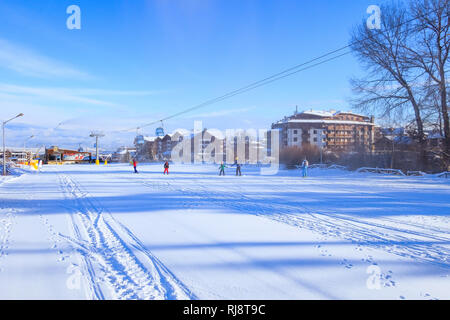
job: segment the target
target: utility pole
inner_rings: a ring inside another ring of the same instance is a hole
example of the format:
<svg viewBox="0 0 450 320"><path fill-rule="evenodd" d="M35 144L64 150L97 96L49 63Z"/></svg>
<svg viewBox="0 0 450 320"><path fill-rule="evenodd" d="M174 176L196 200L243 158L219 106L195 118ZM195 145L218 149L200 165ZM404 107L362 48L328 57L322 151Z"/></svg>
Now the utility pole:
<svg viewBox="0 0 450 320"><path fill-rule="evenodd" d="M25 114L21 113L16 116L15 117L3 122L2 122L3 146L3 173L2 171L3 176L6 176L6 155L5 136L5 125L9 122L19 117L21 117Z"/></svg>
<svg viewBox="0 0 450 320"><path fill-rule="evenodd" d="M24 152L26 148L26 143L30 140L36 136L32 135L31 136L27 138L24 142Z"/></svg>
<svg viewBox="0 0 450 320"><path fill-rule="evenodd" d="M32 135L31 136L27 138L24 142L24 148L23 148L24 150L23 151L26 157L28 158L28 153L26 151L26 144L27 142L35 137L36 136ZM32 160L33 156L32 152L30 152L30 161ZM28 159L27 160L28 162Z"/></svg>
<svg viewBox="0 0 450 320"><path fill-rule="evenodd" d="M101 164L99 162L98 143L99 137L104 137L105 135L103 133L99 132L91 132L90 137L95 137L96 139L96 165L97 165Z"/></svg>

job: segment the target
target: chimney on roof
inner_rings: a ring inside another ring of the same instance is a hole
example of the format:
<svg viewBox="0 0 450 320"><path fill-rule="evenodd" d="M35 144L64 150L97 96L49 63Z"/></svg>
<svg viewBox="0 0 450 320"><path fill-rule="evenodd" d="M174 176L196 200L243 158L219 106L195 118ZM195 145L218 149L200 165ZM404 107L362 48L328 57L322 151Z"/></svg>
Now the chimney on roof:
<svg viewBox="0 0 450 320"><path fill-rule="evenodd" d="M296 105L295 115L299 114L298 113L298 106Z"/></svg>
<svg viewBox="0 0 450 320"><path fill-rule="evenodd" d="M372 115L370 118L370 121L373 125L375 122L375 117Z"/></svg>

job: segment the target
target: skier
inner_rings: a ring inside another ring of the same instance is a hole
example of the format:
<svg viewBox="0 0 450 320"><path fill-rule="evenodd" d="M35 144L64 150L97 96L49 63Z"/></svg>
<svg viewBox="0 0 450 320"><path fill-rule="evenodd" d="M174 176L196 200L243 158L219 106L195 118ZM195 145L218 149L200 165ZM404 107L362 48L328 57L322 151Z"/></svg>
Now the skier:
<svg viewBox="0 0 450 320"><path fill-rule="evenodd" d="M167 160L164 165L164 174L168 173L166 174L169 175L169 164Z"/></svg>
<svg viewBox="0 0 450 320"><path fill-rule="evenodd" d="M306 158L305 158L302 164L302 174L303 178L307 177L307 171L309 164L309 163Z"/></svg>
<svg viewBox="0 0 450 320"><path fill-rule="evenodd" d="M137 163L136 159L133 159L133 165L135 174L136 173L138 173L137 168Z"/></svg>
<svg viewBox="0 0 450 320"><path fill-rule="evenodd" d="M237 175L241 176L241 164L237 163L236 166L236 176L239 176Z"/></svg>
<svg viewBox="0 0 450 320"><path fill-rule="evenodd" d="M241 176L241 164L238 163L238 156L237 158L236 156L235 161L232 166L236 166L236 176Z"/></svg>
<svg viewBox="0 0 450 320"><path fill-rule="evenodd" d="M237 158L236 156L235 161L232 166L236 166L236 176L241 176L241 164L238 163L238 156Z"/></svg>
<svg viewBox="0 0 450 320"><path fill-rule="evenodd" d="M227 168L223 162L221 162L221 164L219 168L220 170L219 176L224 175L225 177L225 170L223 169Z"/></svg>

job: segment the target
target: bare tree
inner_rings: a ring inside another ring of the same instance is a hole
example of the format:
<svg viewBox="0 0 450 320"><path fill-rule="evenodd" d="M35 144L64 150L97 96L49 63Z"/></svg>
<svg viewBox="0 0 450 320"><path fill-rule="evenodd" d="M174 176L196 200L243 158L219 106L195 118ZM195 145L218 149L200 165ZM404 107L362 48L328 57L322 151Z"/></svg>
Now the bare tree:
<svg viewBox="0 0 450 320"><path fill-rule="evenodd" d="M414 33L413 24L410 13L406 8L400 5L392 4L381 7L383 15L380 30L367 28L365 22L354 29L351 40L351 47L358 59L366 68L368 75L364 78L350 80L357 97L354 101L355 106L360 109L374 111L382 117L413 117L417 128L417 138L419 142L421 158L421 163L425 163L425 141L424 126L421 106L424 98L417 88L417 84L423 79L425 72L411 66L407 61L412 38Z"/></svg>
<svg viewBox="0 0 450 320"><path fill-rule="evenodd" d="M439 118L442 123L444 139L444 148L443 152L446 166L450 165L450 125L448 109L448 97L449 95L447 81L449 53L450 53L450 39L449 35L450 21L450 0L413 0L410 7L411 14L418 17L414 24L415 47L405 45L403 49L407 52L406 62L412 67L425 72L429 79L429 88L433 91L438 93L438 100Z"/></svg>

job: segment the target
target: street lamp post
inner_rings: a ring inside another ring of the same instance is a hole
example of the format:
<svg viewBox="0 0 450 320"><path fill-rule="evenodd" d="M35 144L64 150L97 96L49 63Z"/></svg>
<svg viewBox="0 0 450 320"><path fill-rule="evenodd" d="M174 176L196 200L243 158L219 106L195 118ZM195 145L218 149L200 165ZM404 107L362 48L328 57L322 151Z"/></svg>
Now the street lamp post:
<svg viewBox="0 0 450 320"><path fill-rule="evenodd" d="M36 136L32 135L31 136L27 138L24 142L24 152L26 148L26 144L27 142L35 137Z"/></svg>
<svg viewBox="0 0 450 320"><path fill-rule="evenodd" d="M92 132L90 135L90 137L95 137L96 139L96 165L99 165L99 161L98 146L98 141L99 137L104 137L104 134L99 132Z"/></svg>
<svg viewBox="0 0 450 320"><path fill-rule="evenodd" d="M31 136L27 138L24 142L24 151L23 151L27 158L28 158L28 155L26 151L26 144L27 142L35 137L36 136L32 135ZM32 151L30 153L30 161L32 160L33 156Z"/></svg>
<svg viewBox="0 0 450 320"><path fill-rule="evenodd" d="M3 146L3 171L2 173L4 177L6 174L6 155L5 136L5 125L9 122L19 117L21 117L25 114L21 113L16 116L6 121L4 121L2 122Z"/></svg>

